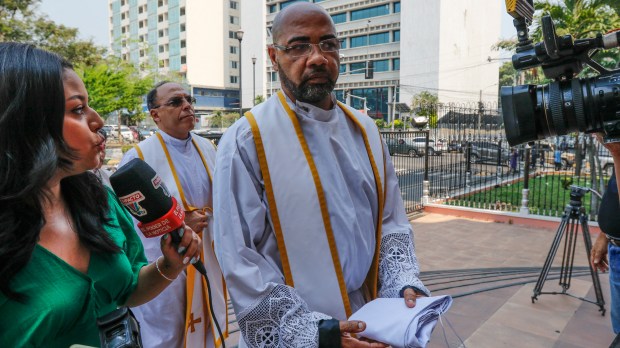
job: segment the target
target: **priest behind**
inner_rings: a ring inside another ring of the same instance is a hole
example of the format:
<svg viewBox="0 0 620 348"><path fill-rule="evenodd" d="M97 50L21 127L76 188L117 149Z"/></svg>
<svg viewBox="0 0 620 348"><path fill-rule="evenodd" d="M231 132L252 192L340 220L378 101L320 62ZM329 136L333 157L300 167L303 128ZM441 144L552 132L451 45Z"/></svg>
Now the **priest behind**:
<svg viewBox="0 0 620 348"><path fill-rule="evenodd" d="M218 150L214 192L215 250L227 283L242 335L241 347L281 346L286 347L385 347L383 343L358 340L350 334L364 330L365 323L347 321L348 317L370 299L377 297L402 297L409 308L415 306L416 297L431 295L420 280L411 226L406 216L394 169L386 147L373 121L365 115L336 101L332 92L338 77L340 44L331 17L320 6L300 1L285 8L274 19L272 30L273 44L268 47L270 59L282 82L282 90L247 113L225 133Z"/></svg>
<svg viewBox="0 0 620 348"><path fill-rule="evenodd" d="M186 214L184 222L203 238L203 252L201 256L209 277L213 302L214 314L209 313L209 308L206 283L199 273L193 267L189 267L175 279L170 279L171 285L154 300L135 309L134 312L141 325L144 348L153 348L186 347L190 348L209 347L219 347L222 343L212 320L217 319L224 336L227 321L226 294L222 274L212 249L212 175L215 165L215 146L209 141L190 132L195 126L194 98L178 83L160 82L147 94L147 106L151 116L159 128L157 133L138 144L126 153L121 162L121 166L138 157L146 161L160 175L168 190L183 207ZM157 260L161 254L158 241L153 238L144 238L140 233L148 260Z"/></svg>

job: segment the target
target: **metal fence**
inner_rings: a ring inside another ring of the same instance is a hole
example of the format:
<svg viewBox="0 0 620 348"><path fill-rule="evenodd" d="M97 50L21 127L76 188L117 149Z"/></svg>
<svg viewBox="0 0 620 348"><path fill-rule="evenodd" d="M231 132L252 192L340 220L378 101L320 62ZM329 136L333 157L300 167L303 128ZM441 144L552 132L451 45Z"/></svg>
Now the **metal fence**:
<svg viewBox="0 0 620 348"><path fill-rule="evenodd" d="M417 114L428 115L429 123L423 131L412 128L382 131L395 168L406 210L410 212L422 209L427 198L429 202L468 207L515 212L526 211L530 214L549 216L561 216L570 198L570 184L603 191L614 167L611 157L605 148L588 135L568 136L538 141L530 145L509 146L506 140L503 122L496 105L473 106L463 105L429 105L416 110ZM599 202L595 194L587 193L582 200L591 220L596 220ZM221 133L196 132L200 135L215 141L219 140ZM523 194L527 188L527 197Z"/></svg>
<svg viewBox="0 0 620 348"><path fill-rule="evenodd" d="M382 131L383 136L387 144L399 181L407 212L422 209L425 198L432 202L476 208L516 212L521 211L547 216L561 216L570 199L570 184L602 191L612 171L613 163L606 149L588 135L558 137L535 142L530 145L508 146L501 117L493 106L485 108L449 105L433 105L422 109L422 113L430 116L429 127L423 130ZM590 219L595 220L599 202L598 197L588 192L582 200ZM428 192L424 192L424 181L428 182Z"/></svg>

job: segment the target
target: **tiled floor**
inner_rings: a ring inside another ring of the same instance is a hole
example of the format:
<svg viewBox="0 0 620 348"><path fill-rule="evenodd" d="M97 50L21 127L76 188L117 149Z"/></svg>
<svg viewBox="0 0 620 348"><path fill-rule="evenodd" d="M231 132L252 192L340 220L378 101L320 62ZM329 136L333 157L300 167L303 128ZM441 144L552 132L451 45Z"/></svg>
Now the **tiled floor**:
<svg viewBox="0 0 620 348"><path fill-rule="evenodd" d="M443 337L442 326L437 326L428 347L460 347L456 334L465 341L465 346L475 348L518 347L607 347L614 339L608 313L601 317L598 306L569 296L542 294L534 304L531 300L535 283L529 283L456 298L452 307L446 316L456 333L452 332L444 322L448 340ZM417 256L423 273L442 270L490 268L542 267L544 263L556 231L474 220L436 214L428 214L415 218L412 222L414 228ZM595 300L591 277L588 272L585 276L573 276L568 293ZM587 260L581 236L577 243L574 261L576 266L587 266ZM600 274L605 302L609 302L608 274ZM543 287L542 291L560 291L556 280L548 280ZM561 260L562 250L560 246L555 258L554 267ZM483 289L493 284L478 284L477 289ZM436 296L447 291L435 291ZM535 281L537 277L527 279Z"/></svg>
<svg viewBox="0 0 620 348"><path fill-rule="evenodd" d="M462 347L459 336L468 348L525 347L590 348L607 347L614 340L608 313L601 317L598 306L569 296L541 294L535 304L531 301L534 285L547 256L556 231L552 229L536 228L468 219L432 213L416 216L412 221L415 236L416 252L426 285L433 289L452 288L434 291L433 295L475 293L455 298L452 307L446 315L447 321L435 328L429 348ZM572 277L569 293L591 299L595 297L589 272L585 275ZM508 270L509 276L517 278L509 281L497 281L501 276L483 277L473 285L462 287L458 280L466 277L471 273L487 274L485 269ZM583 241L579 238L574 259L575 267L588 266ZM605 301L609 302L608 274L601 274L600 278ZM543 287L543 291L559 291L557 280L548 280ZM227 347L235 347L240 336L238 330L227 340ZM480 291L490 287L528 281L529 283L486 291ZM554 266L558 265L562 255L561 247L556 256ZM529 276L519 276L517 269L522 268L528 272ZM457 270L459 274L449 276L447 270ZM237 325L233 321L229 329L236 331ZM609 310L609 303L604 306Z"/></svg>

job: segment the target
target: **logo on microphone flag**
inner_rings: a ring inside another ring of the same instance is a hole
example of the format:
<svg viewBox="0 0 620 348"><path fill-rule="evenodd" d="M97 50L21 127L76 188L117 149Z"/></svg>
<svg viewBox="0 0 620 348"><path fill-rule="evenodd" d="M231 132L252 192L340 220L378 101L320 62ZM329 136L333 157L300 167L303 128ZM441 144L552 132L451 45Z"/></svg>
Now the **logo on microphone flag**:
<svg viewBox="0 0 620 348"><path fill-rule="evenodd" d="M171 197L171 195L168 190L166 186L159 175L156 175L151 181L152 184L155 189L159 189L161 187L164 193L167 197Z"/></svg>
<svg viewBox="0 0 620 348"><path fill-rule="evenodd" d="M124 206L129 209L132 215L137 216L143 216L147 215L147 211L139 203L145 199L144 195L140 191L136 191L124 196L118 198Z"/></svg>

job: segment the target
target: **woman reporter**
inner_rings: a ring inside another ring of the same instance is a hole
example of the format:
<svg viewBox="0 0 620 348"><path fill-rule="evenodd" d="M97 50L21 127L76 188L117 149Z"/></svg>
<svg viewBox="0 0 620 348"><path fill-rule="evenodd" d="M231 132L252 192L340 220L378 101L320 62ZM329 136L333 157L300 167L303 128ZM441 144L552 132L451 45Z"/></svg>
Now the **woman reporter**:
<svg viewBox="0 0 620 348"><path fill-rule="evenodd" d="M101 117L88 106L88 94L83 83L69 64L56 55L25 44L0 43L0 280L0 342L7 347L67 347L73 344L100 346L96 320L121 305L134 306L147 302L156 296L192 261L199 258L201 239L187 227L180 244L186 251L181 255L165 234L160 247L164 256L152 264L147 264L143 249L130 217L111 190L105 188L90 170L98 166L104 138L97 131L104 125Z"/></svg>

